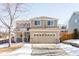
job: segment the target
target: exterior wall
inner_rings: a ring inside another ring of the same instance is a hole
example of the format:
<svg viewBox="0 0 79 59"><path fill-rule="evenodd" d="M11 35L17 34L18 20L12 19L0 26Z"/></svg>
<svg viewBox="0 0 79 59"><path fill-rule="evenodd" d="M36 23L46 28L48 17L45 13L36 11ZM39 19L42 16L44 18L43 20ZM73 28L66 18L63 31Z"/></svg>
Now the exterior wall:
<svg viewBox="0 0 79 59"><path fill-rule="evenodd" d="M22 21L18 21L16 22L16 35L17 37L20 37L20 35L22 33L23 36L25 35L22 32L27 32L28 31L30 33L30 43L57 43L61 41L59 40L59 28L57 24L57 19L54 18L50 18L50 17L44 17L43 15L42 17L35 17L35 18L30 19L29 21L24 21L22 20ZM20 25L25 23L26 25L25 29L27 29L29 27L29 30L23 31L20 30ZM41 26L37 26L35 25L35 20L40 20L41 21ZM48 26L48 20L52 20L53 21L53 26ZM41 34L42 32L43 36L34 36L34 34L38 33L37 34ZM52 36L49 35L46 35L46 34L50 34L53 33ZM53 36L53 34L55 34L55 36ZM29 26L27 24L29 24ZM21 33L20 32L21 32Z"/></svg>
<svg viewBox="0 0 79 59"><path fill-rule="evenodd" d="M30 31L30 41L31 43L58 43L61 42L59 41L59 31L58 30L54 30L52 29L53 31L50 31L50 29L47 32L46 29L43 29L43 31L41 31L38 29L34 31L32 30L32 31ZM50 35L48 35L48 34L55 34L55 36L52 35L50 36ZM34 36L34 34L38 34L38 36ZM39 36L41 34L41 36ZM42 29L41 30L42 30ZM43 35L42 34L43 34ZM46 35L47 34L47 35Z"/></svg>
<svg viewBox="0 0 79 59"><path fill-rule="evenodd" d="M48 17L41 16L43 17L38 17L31 19L30 20L30 24L31 28L48 28L57 27L57 19ZM36 26L35 24L35 20L40 20L41 22L41 26ZM53 22L53 26L48 26L48 20L52 20Z"/></svg>
<svg viewBox="0 0 79 59"><path fill-rule="evenodd" d="M71 33L75 30L73 29L78 29L79 31L79 12L74 12L69 21L69 25L68 29L69 33Z"/></svg>

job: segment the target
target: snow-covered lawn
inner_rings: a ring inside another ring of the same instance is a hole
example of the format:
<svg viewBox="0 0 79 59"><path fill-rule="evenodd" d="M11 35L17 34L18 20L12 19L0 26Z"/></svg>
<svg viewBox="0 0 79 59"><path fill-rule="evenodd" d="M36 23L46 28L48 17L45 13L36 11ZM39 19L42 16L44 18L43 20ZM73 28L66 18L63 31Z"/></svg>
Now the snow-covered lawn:
<svg viewBox="0 0 79 59"><path fill-rule="evenodd" d="M7 56L23 56L21 55L26 56L31 56L32 53L32 56L34 52L35 53L39 54L39 51L41 54L41 52L45 55L49 55L50 54L55 55L60 55L58 54L65 55L69 56L67 55L72 56L79 56L79 48L73 46L69 44L60 43L58 44L28 44L30 43L26 44L26 42L23 46L23 47L20 48L15 50L16 51L6 52L0 53L0 55ZM79 44L78 41L79 43L79 40L70 40L68 41L68 40L64 42L70 42L74 43L75 41L75 43ZM8 45L7 43L5 44L0 44L0 48L5 47L9 46ZM63 52L62 53L62 51L63 51ZM45 54L45 53L46 53L47 54ZM66 53L67 53L67 54L66 55ZM48 54L48 53L49 53L49 54Z"/></svg>
<svg viewBox="0 0 79 59"><path fill-rule="evenodd" d="M79 39L69 39L71 40L67 40L62 43L57 44L58 46L59 47L63 49L70 55L75 56L79 56ZM65 44L64 45L64 43L65 43Z"/></svg>
<svg viewBox="0 0 79 59"><path fill-rule="evenodd" d="M25 55L26 55L30 56L31 54L31 44L23 44L25 45L21 48L14 50L16 51L6 52L0 53L0 55L9 56L13 56L22 55L20 56ZM7 44L2 44L1 47L5 47L6 45Z"/></svg>
<svg viewBox="0 0 79 59"><path fill-rule="evenodd" d="M79 56L79 48L73 46L68 44L61 43L56 45L58 46L58 47L63 49L64 51L65 49L65 53L66 51L69 55L74 56Z"/></svg>
<svg viewBox="0 0 79 59"><path fill-rule="evenodd" d="M74 43L79 44L79 39L72 39L68 40L65 40L64 43Z"/></svg>
<svg viewBox="0 0 79 59"><path fill-rule="evenodd" d="M18 55L22 55L20 56L25 55L30 56L31 54L31 44L24 44L24 46L22 48L18 49L17 50L10 53L7 55L13 55L17 56Z"/></svg>

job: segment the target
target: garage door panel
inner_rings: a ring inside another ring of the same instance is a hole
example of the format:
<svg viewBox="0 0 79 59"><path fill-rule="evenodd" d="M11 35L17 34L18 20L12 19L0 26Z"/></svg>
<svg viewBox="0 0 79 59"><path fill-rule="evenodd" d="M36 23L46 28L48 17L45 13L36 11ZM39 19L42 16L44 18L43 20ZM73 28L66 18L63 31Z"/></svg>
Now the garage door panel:
<svg viewBox="0 0 79 59"><path fill-rule="evenodd" d="M56 33L34 33L34 36L33 41L36 42L44 43L45 42L54 42L56 38Z"/></svg>

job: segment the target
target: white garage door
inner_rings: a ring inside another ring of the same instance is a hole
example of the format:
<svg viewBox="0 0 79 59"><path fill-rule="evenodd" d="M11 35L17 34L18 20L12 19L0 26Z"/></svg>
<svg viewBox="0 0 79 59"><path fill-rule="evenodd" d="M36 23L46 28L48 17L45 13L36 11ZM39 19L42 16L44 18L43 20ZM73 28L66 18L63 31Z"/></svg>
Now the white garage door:
<svg viewBox="0 0 79 59"><path fill-rule="evenodd" d="M34 33L33 42L42 43L51 43L56 42L56 33Z"/></svg>

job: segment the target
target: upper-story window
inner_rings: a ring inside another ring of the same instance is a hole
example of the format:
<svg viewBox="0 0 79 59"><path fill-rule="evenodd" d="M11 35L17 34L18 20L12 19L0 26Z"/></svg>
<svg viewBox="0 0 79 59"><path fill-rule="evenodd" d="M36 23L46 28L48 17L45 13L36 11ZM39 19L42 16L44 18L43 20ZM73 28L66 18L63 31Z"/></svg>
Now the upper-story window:
<svg viewBox="0 0 79 59"><path fill-rule="evenodd" d="M53 21L49 20L48 21L48 26L53 26Z"/></svg>
<svg viewBox="0 0 79 59"><path fill-rule="evenodd" d="M21 23L20 28L27 28L27 25L26 24L22 24Z"/></svg>
<svg viewBox="0 0 79 59"><path fill-rule="evenodd" d="M41 21L39 20L35 20L35 25L37 26L41 26Z"/></svg>

